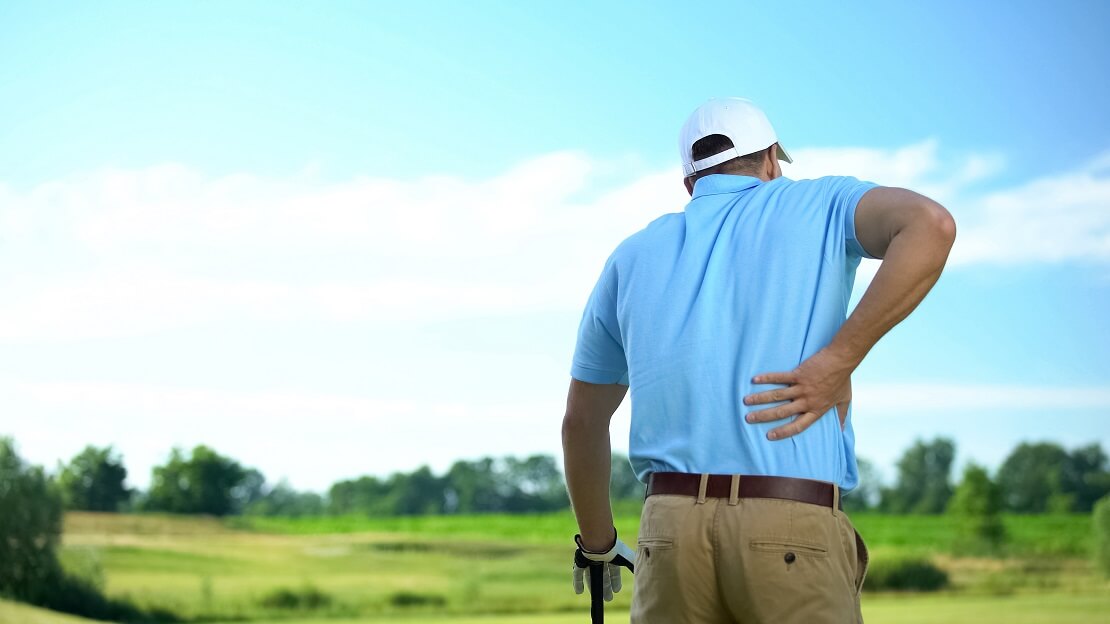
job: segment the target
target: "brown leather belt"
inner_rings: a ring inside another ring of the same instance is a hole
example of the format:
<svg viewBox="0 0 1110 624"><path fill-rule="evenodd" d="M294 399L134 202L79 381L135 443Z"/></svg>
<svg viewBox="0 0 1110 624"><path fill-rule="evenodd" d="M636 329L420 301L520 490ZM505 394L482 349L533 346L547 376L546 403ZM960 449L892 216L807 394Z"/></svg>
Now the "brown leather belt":
<svg viewBox="0 0 1110 624"><path fill-rule="evenodd" d="M767 498L788 500L818 505L832 508L835 497L833 484L828 482L786 477L751 475L741 475L738 484L738 498ZM699 493L702 475L689 473L667 472L655 472L650 475L645 497L660 494L682 495L697 497ZM727 499L731 497L733 475L721 475L713 474L708 476L705 493L706 497Z"/></svg>

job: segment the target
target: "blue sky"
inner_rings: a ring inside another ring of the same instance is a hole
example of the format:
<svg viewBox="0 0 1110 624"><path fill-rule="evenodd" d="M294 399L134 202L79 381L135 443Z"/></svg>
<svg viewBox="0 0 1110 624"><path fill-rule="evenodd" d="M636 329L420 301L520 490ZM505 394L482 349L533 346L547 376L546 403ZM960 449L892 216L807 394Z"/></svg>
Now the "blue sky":
<svg viewBox="0 0 1110 624"><path fill-rule="evenodd" d="M996 465L1020 439L1110 443L1110 158L1110 43L1102 31L1110 16L1106 3L855 3L850 11L810 2L782 9L721 2L689 7L667 4L466 3L274 5L270 3L106 3L81 5L0 3L0 285L0 433L14 434L27 458L50 466L92 442L120 447L139 486L173 446L203 442L300 487L324 488L336 479L490 454L556 453L570 351L581 305L609 250L660 213L682 210L676 132L689 111L711 95L746 95L765 108L797 163L785 171L791 178L842 173L930 193L955 213L961 230L950 268L918 312L881 342L855 376L859 451L893 477L892 462L915 437L954 436L962 457ZM625 445L627 406L614 425L615 446Z"/></svg>

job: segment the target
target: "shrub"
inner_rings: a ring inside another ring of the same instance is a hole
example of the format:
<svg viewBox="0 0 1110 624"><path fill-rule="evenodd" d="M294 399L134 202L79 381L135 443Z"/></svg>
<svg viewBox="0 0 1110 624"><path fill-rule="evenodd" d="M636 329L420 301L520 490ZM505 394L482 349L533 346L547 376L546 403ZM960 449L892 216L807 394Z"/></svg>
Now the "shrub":
<svg viewBox="0 0 1110 624"><path fill-rule="evenodd" d="M142 609L125 600L107 597L89 580L66 575L59 573L49 590L41 592L32 603L50 609L94 619L133 623L170 623L179 622L180 618L172 612L160 608Z"/></svg>
<svg viewBox="0 0 1110 624"><path fill-rule="evenodd" d="M1110 495L1106 495L1094 505L1092 518L1094 533L1094 553L1096 566L1101 570L1104 575L1110 576Z"/></svg>
<svg viewBox="0 0 1110 624"><path fill-rule="evenodd" d="M66 573L58 560L56 552L62 529L62 498L57 488L40 467L27 465L16 453L14 443L10 438L0 437L0 555L0 595L50 609L94 619L122 622L175 622L179 618L167 611L142 609L125 600L106 597L98 586L99 578L95 570L88 580Z"/></svg>
<svg viewBox="0 0 1110 624"><path fill-rule="evenodd" d="M332 597L309 584L297 590L285 588L277 589L265 595L260 601L261 606L274 609L293 610L314 610L326 608L332 604Z"/></svg>
<svg viewBox="0 0 1110 624"><path fill-rule="evenodd" d="M41 467L29 465L17 454L14 443L10 438L0 437L0 593L28 601L50 585L60 567L55 556L62 529L62 496Z"/></svg>
<svg viewBox="0 0 1110 624"><path fill-rule="evenodd" d="M431 607L443 607L446 603L446 598L441 595L435 594L424 594L405 591L401 591L391 595L389 601L392 606L402 608L430 606Z"/></svg>
<svg viewBox="0 0 1110 624"><path fill-rule="evenodd" d="M927 560L918 558L907 558L890 560L872 560L865 581L865 589L872 591L936 591L948 587L949 579L947 573Z"/></svg>
<svg viewBox="0 0 1110 624"><path fill-rule="evenodd" d="M954 553L991 553L999 551L1006 537L1001 515L1003 504L1002 492L998 485L991 480L986 469L971 463L965 470L963 479L949 503L947 512L957 518L958 535L954 544Z"/></svg>

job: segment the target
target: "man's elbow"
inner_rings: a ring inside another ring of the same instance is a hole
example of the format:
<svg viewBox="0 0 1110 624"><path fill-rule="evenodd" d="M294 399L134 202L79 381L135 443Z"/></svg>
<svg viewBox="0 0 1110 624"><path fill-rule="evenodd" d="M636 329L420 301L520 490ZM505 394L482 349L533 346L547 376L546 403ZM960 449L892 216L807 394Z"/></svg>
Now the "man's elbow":
<svg viewBox="0 0 1110 624"><path fill-rule="evenodd" d="M579 413L568 410L565 414L562 423L561 433L564 448L574 439L582 435L587 428L587 421Z"/></svg>
<svg viewBox="0 0 1110 624"><path fill-rule="evenodd" d="M950 212L940 204L930 199L922 197L914 218L914 225L928 233L928 237L935 242L936 248L943 250L945 257L954 244L956 233L956 223Z"/></svg>
<svg viewBox="0 0 1110 624"><path fill-rule="evenodd" d="M581 411L569 410L565 413L562 423L561 434L564 447L582 440L587 439L598 434L599 430L607 430L607 424L595 417Z"/></svg>
<svg viewBox="0 0 1110 624"><path fill-rule="evenodd" d="M932 201L932 206L930 212L930 219L932 226L941 242L950 250L955 241L957 230L956 223L950 212L938 203Z"/></svg>

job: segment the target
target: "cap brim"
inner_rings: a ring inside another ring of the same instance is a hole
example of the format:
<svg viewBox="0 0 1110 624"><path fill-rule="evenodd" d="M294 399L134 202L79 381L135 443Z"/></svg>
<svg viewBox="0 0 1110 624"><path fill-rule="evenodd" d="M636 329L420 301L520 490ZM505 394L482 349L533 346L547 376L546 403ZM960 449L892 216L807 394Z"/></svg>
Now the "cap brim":
<svg viewBox="0 0 1110 624"><path fill-rule="evenodd" d="M785 162L789 163L793 163L793 159L780 143L778 146L778 159Z"/></svg>

